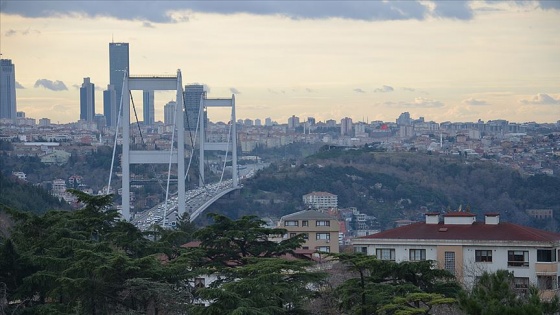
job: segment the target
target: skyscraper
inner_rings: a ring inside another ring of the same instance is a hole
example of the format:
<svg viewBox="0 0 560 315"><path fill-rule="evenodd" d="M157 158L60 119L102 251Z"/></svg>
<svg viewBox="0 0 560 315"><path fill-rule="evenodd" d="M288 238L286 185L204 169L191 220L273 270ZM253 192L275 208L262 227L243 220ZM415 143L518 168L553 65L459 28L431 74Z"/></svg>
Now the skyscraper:
<svg viewBox="0 0 560 315"><path fill-rule="evenodd" d="M169 101L164 107L164 124L166 125L170 125L174 124L174 119L176 102L174 101Z"/></svg>
<svg viewBox="0 0 560 315"><path fill-rule="evenodd" d="M122 94L123 80L125 71L129 71L127 72L130 73L129 61L129 43L109 43L110 80L110 84L113 85L116 93L116 101L115 105L118 109L120 106ZM117 109L115 112L119 111ZM116 119L115 122L116 125Z"/></svg>
<svg viewBox="0 0 560 315"><path fill-rule="evenodd" d="M106 125L110 127L116 127L117 125L119 107L116 104L116 93L115 89L113 85L109 84L107 87L107 90L103 91L103 104L104 114L106 121Z"/></svg>
<svg viewBox="0 0 560 315"><path fill-rule="evenodd" d="M95 111L95 95L94 93L95 89L94 84L90 82L90 78L86 77L80 89L80 120L90 121L94 121Z"/></svg>
<svg viewBox="0 0 560 315"><path fill-rule="evenodd" d="M16 85L15 80L15 66L10 59L0 59L0 118L6 118L11 119L15 121L17 109L16 108L16 93L15 89Z"/></svg>
<svg viewBox="0 0 560 315"><path fill-rule="evenodd" d="M352 136L353 125L352 120L351 118L347 117L341 119L341 125L340 123L341 131L341 135L345 135Z"/></svg>
<svg viewBox="0 0 560 315"><path fill-rule="evenodd" d="M154 91L152 90L146 90L144 91L143 92L143 120L145 125L153 125L155 120L154 117Z"/></svg>
<svg viewBox="0 0 560 315"><path fill-rule="evenodd" d="M200 103L201 97L206 97L206 93L203 85L186 85L184 94L185 110L186 117L185 122L185 130L193 131L197 129L197 125L199 117ZM203 120L206 117L202 117Z"/></svg>

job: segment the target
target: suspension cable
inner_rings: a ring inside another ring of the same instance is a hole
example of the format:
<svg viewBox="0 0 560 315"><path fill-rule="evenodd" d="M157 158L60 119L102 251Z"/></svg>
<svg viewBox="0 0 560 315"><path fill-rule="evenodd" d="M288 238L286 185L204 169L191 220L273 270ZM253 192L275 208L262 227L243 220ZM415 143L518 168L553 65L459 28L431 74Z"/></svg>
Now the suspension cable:
<svg viewBox="0 0 560 315"><path fill-rule="evenodd" d="M227 139L228 139L225 156L224 163L222 170L222 172L219 183L221 183L222 182L225 171L225 169L227 161L227 156L228 156L230 140L232 128L232 124L230 124L230 129L229 127L228 135ZM233 162L232 164L232 170L233 168ZM233 173L233 170L232 171Z"/></svg>
<svg viewBox="0 0 560 315"><path fill-rule="evenodd" d="M176 122L177 116L176 113L174 116L172 136L171 140L171 144L169 160L168 169L167 180L167 184L165 200L165 207L163 219L163 227L165 228L167 218L168 206L169 187L170 183L170 176L171 172L172 158L174 145L174 138L176 127ZM175 113L177 112L177 106L178 106L177 102L175 102ZM178 175L178 180L180 180L179 177ZM180 144L178 143L178 145L182 145ZM182 157L177 157L180 158Z"/></svg>

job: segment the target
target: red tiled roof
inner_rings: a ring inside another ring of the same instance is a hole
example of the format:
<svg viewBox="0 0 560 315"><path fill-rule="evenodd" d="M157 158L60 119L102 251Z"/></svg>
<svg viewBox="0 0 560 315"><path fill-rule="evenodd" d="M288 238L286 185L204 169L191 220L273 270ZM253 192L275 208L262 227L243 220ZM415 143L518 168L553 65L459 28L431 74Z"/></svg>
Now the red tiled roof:
<svg viewBox="0 0 560 315"><path fill-rule="evenodd" d="M548 242L560 240L560 233L555 233L510 223L488 224L480 222L475 222L472 224L444 224L440 222L439 224L427 224L424 222L419 222L397 228L384 231L379 233L358 238L361 239L417 239L440 240L484 240L507 241L525 241Z"/></svg>

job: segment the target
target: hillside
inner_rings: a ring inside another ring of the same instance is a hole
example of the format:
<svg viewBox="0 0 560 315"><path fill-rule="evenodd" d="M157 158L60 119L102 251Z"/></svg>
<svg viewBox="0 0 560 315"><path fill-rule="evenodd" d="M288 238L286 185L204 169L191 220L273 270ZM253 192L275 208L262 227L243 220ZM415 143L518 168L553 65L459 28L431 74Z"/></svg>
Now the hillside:
<svg viewBox="0 0 560 315"><path fill-rule="evenodd" d="M315 191L327 191L338 195L339 208L357 207L359 211L377 216L382 227L389 227L394 219L405 219L420 220L424 211L443 211L469 208L473 213L499 212L503 220L534 226L544 224L526 216L525 209L550 208L560 211L560 178L543 175L524 177L514 170L489 162L474 162L454 157L430 155L423 153L393 153L335 149L318 153L308 157L298 164L274 164L269 168L260 172L252 179L245 183L245 187L239 195L215 205L210 211L226 212L233 216L254 213L261 215L280 216L302 208L302 195ZM554 222L548 222L548 229L556 229Z"/></svg>

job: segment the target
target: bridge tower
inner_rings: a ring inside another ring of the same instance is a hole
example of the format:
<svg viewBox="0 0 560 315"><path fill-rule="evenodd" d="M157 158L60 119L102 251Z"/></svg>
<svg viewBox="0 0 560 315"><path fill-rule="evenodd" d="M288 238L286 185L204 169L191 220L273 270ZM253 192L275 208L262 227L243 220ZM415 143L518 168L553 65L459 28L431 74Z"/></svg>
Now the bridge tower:
<svg viewBox="0 0 560 315"><path fill-rule="evenodd" d="M185 138L183 112L183 95L181 71L177 69L177 75L153 76L130 76L126 71L123 81L122 114L122 143L123 147L121 160L122 172L122 215L125 220L130 220L130 164L177 164L178 178L178 210L181 215L185 212L185 183L181 174L185 174ZM130 150L130 98L128 96L132 90L176 90L176 104L174 123L174 127L176 131L177 150L174 151L174 146L172 142L169 151Z"/></svg>
<svg viewBox="0 0 560 315"><path fill-rule="evenodd" d="M210 99L202 95L201 100L198 120L200 125L199 138L200 148L199 171L200 175L199 180L199 186L203 186L205 183L204 159L205 151L227 151L232 152L232 176L233 188L239 187L237 156L237 134L236 125L235 102L235 96L233 93L231 98L218 98ZM205 138L205 113L208 107L231 107L231 126L230 139L226 142L207 142Z"/></svg>

